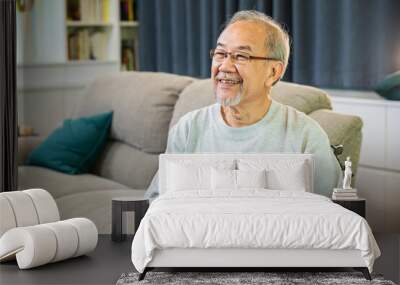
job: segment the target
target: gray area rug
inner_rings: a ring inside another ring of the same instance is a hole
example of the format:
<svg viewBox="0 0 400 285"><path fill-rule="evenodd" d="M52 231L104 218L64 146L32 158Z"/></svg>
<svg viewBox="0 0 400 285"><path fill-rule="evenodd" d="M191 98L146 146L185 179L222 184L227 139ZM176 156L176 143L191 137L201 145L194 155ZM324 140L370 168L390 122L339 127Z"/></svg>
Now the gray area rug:
<svg viewBox="0 0 400 285"><path fill-rule="evenodd" d="M144 280L138 281L139 273L126 273L121 276L115 285L152 284L156 284L161 285L165 284L178 285L194 284L233 285L238 284L242 285L251 284L285 285L294 284L325 284L329 285L364 284L395 285L392 281L384 280L381 275L372 275L373 281L366 280L361 272L148 272Z"/></svg>

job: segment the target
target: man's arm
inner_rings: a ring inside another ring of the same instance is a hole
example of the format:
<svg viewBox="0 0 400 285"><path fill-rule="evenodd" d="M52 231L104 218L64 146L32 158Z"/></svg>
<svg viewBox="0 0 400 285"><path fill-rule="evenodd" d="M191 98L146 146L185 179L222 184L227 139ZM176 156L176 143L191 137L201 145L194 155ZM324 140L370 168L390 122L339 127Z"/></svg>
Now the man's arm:
<svg viewBox="0 0 400 285"><path fill-rule="evenodd" d="M188 128L187 120L183 119L186 117L183 117L174 127L169 130L167 146L165 153L185 153L186 149L188 133L189 129ZM158 174L158 170L152 180L150 185L145 194L144 197L148 199L153 199L159 196Z"/></svg>
<svg viewBox="0 0 400 285"><path fill-rule="evenodd" d="M305 151L307 153L312 153L314 157L315 166L314 179L314 193L319 194L330 197L334 188L338 186L339 181L341 177L341 171L340 166L330 146L330 143L328 137L321 127L319 125L315 128L309 129L309 134L307 137L307 141Z"/></svg>

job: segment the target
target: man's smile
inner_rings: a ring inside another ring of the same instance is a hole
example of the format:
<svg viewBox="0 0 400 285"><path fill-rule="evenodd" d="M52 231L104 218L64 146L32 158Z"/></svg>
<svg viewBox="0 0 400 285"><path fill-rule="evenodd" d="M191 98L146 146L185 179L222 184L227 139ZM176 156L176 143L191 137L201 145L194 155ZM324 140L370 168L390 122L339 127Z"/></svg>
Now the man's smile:
<svg viewBox="0 0 400 285"><path fill-rule="evenodd" d="M219 88L225 89L225 88L227 89L243 83L243 81L240 77L236 76L227 76L226 74L216 75L216 81Z"/></svg>
<svg viewBox="0 0 400 285"><path fill-rule="evenodd" d="M238 84L242 82L241 80L225 79L219 79L218 82L224 84L228 84L232 85L234 84Z"/></svg>

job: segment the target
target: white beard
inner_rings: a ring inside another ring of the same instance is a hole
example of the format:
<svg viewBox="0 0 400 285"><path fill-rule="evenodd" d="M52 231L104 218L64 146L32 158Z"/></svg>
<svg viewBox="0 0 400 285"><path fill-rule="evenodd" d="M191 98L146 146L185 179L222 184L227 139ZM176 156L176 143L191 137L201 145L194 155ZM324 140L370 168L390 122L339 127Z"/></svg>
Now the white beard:
<svg viewBox="0 0 400 285"><path fill-rule="evenodd" d="M240 89L240 90L238 94L232 98L226 98L222 99L215 93L216 100L221 106L226 107L230 107L238 105L241 101L243 97L243 87L241 84Z"/></svg>

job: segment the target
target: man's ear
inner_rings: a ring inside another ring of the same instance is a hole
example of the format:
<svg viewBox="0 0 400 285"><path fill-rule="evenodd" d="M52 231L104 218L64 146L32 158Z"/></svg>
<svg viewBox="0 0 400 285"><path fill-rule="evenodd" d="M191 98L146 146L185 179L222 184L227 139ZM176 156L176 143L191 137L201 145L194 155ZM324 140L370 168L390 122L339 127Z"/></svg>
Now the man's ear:
<svg viewBox="0 0 400 285"><path fill-rule="evenodd" d="M280 80L283 75L283 71L284 67L282 62L278 61L276 63L275 61L271 67L271 71L265 83L268 86L272 86Z"/></svg>
<svg viewBox="0 0 400 285"><path fill-rule="evenodd" d="M276 82L283 77L284 66L282 62L278 61L276 62L275 62L272 68L272 75L274 80L272 81Z"/></svg>

